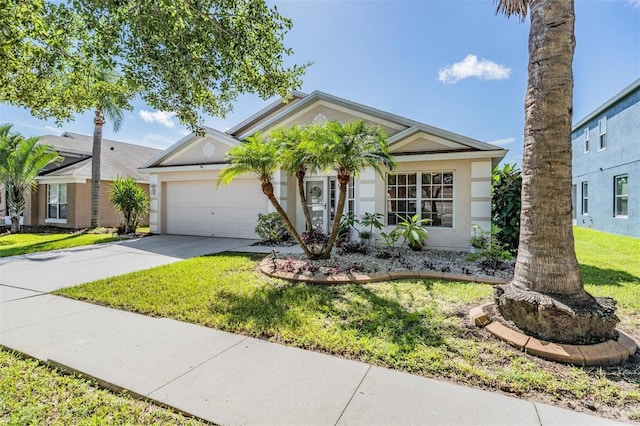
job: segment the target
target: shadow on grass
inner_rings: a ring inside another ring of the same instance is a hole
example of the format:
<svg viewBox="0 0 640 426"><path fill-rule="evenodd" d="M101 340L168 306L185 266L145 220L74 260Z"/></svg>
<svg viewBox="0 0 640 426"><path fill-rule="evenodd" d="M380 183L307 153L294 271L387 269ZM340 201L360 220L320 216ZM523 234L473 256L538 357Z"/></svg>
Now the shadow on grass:
<svg viewBox="0 0 640 426"><path fill-rule="evenodd" d="M350 353L366 351L363 347L379 342L392 343L402 352L412 352L419 346L439 346L445 344L437 320L428 309L420 312L409 311L394 300L383 297L363 286L348 284L337 286L315 286L303 284L292 284L280 286L266 285L246 294L221 290L209 308L212 313L224 315L229 324L250 327L255 336L280 338L284 335L295 336L283 339L302 347L314 347L336 353Z"/></svg>
<svg viewBox="0 0 640 426"><path fill-rule="evenodd" d="M607 285L622 286L628 283L636 282L640 284L640 278L627 272L618 270L601 268L591 265L581 264L580 269L584 284L597 285Z"/></svg>
<svg viewBox="0 0 640 426"><path fill-rule="evenodd" d="M58 247L58 245L62 245L66 242L76 239L84 235L84 233L77 233L73 234L69 234L67 237L50 241L44 241L22 246L12 247L0 248L0 257L5 257L25 254L29 254L63 248L70 248L66 246ZM118 238L114 237L98 241L100 243L118 240Z"/></svg>

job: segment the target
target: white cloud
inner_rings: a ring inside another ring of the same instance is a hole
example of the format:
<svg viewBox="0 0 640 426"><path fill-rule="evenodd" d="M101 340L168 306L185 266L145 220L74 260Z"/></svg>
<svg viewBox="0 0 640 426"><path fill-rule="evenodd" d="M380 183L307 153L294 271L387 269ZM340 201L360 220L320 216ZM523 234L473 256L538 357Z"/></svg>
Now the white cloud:
<svg viewBox="0 0 640 426"><path fill-rule="evenodd" d="M171 118L176 115L174 112L157 111L155 112L148 111L143 109L139 113L140 117L146 122L149 123L156 122L160 124L169 128L175 127L175 123Z"/></svg>
<svg viewBox="0 0 640 426"><path fill-rule="evenodd" d="M483 80L500 80L508 78L512 70L504 65L497 64L487 59L478 60L476 55L469 54L460 62L455 63L440 70L439 75L439 80L444 83L455 83L460 80L472 77L476 77Z"/></svg>
<svg viewBox="0 0 640 426"><path fill-rule="evenodd" d="M627 0L627 3L632 7L636 8L640 8L640 0Z"/></svg>
<svg viewBox="0 0 640 426"><path fill-rule="evenodd" d="M515 142L516 138L514 137L510 137L508 138L504 138L489 142L491 144L501 146L507 145L512 143Z"/></svg>

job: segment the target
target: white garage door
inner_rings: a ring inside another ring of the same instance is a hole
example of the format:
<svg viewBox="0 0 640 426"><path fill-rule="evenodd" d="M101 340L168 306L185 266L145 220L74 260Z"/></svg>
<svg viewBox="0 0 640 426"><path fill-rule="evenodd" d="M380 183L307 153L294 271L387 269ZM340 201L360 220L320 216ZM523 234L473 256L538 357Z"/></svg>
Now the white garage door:
<svg viewBox="0 0 640 426"><path fill-rule="evenodd" d="M239 179L226 186L221 185L217 188L214 180L171 182L166 183L166 225L168 234L212 236L246 238L256 238L255 229L258 213L266 213L268 200L261 191L260 182L255 179Z"/></svg>

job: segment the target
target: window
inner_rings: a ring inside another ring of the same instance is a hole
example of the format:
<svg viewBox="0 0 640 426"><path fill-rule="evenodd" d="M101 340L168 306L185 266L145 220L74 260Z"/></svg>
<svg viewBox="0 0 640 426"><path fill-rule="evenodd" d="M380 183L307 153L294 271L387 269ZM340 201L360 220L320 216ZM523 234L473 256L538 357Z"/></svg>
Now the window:
<svg viewBox="0 0 640 426"><path fill-rule="evenodd" d="M605 150L607 147L606 123L606 117L601 119L600 119L598 123L599 133L599 150Z"/></svg>
<svg viewBox="0 0 640 426"><path fill-rule="evenodd" d="M440 172L406 173L389 174L387 178L387 225L394 225L398 223L398 217L409 218L417 213L423 219L431 219L427 226L438 227L453 227L453 188L454 176L452 171Z"/></svg>
<svg viewBox="0 0 640 426"><path fill-rule="evenodd" d="M614 207L614 217L627 217L628 213L628 175L621 175L614 178L615 183L614 194L615 192Z"/></svg>
<svg viewBox="0 0 640 426"><path fill-rule="evenodd" d="M582 214L587 216L588 212L588 182L582 182Z"/></svg>
<svg viewBox="0 0 640 426"><path fill-rule="evenodd" d="M587 128L584 129L584 153L588 153L589 151L589 129L587 125Z"/></svg>
<svg viewBox="0 0 640 426"><path fill-rule="evenodd" d="M60 220L67 220L67 184L49 184L47 188L47 219Z"/></svg>
<svg viewBox="0 0 640 426"><path fill-rule="evenodd" d="M348 214L353 216L355 213L355 180L353 177L347 187L347 194L343 214L346 215ZM339 186L337 182L337 179L332 177L330 180L330 219L332 224L335 216L336 207L338 202L339 192Z"/></svg>

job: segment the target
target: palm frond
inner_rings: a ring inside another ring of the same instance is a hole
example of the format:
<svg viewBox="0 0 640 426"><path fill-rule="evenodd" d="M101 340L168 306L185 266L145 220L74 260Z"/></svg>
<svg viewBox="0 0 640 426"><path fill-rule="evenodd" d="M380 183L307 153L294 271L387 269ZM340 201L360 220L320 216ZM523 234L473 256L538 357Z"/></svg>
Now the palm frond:
<svg viewBox="0 0 640 426"><path fill-rule="evenodd" d="M504 14L508 17L515 15L519 17L521 21L524 21L528 13L528 9L530 4L530 0L495 0L496 6L496 14L500 13Z"/></svg>

